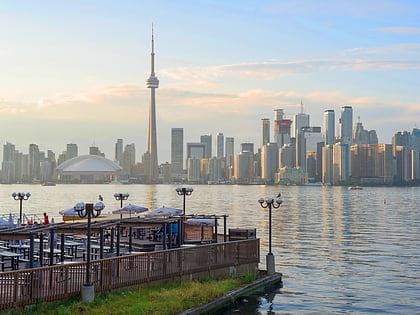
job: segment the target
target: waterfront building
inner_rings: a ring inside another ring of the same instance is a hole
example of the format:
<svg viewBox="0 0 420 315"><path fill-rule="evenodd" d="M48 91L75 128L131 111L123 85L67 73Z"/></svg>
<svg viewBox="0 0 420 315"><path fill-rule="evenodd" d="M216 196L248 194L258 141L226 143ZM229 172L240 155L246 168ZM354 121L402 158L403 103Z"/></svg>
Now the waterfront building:
<svg viewBox="0 0 420 315"><path fill-rule="evenodd" d="M40 179L42 183L49 182L53 181L52 180L53 173L52 172L52 163L48 161L42 161L40 164L40 173L41 177Z"/></svg>
<svg viewBox="0 0 420 315"><path fill-rule="evenodd" d="M150 88L151 93L150 96L149 119L148 140L148 148L146 153L144 154L145 172L147 182L152 183L157 181L158 177L158 164L157 143L156 110L155 95L155 91L159 86L159 81L155 73L155 63L154 56L155 58L154 47L154 38L153 27L152 25L151 58L151 71L150 75L146 81L147 88Z"/></svg>
<svg viewBox="0 0 420 315"><path fill-rule="evenodd" d="M317 152L315 151L307 151L307 170L306 168L308 180L312 181L316 181L317 173Z"/></svg>
<svg viewBox="0 0 420 315"><path fill-rule="evenodd" d="M212 136L210 135L204 135L200 136L200 143L202 143L206 145L205 153L204 157L207 158L211 158L212 156Z"/></svg>
<svg viewBox="0 0 420 315"><path fill-rule="evenodd" d="M333 174L332 175L332 184L335 185L339 184L343 182L348 182L350 178L350 146L345 143L335 143L333 146L333 159L332 164L333 162L332 170Z"/></svg>
<svg viewBox="0 0 420 315"><path fill-rule="evenodd" d="M183 173L184 156L183 155L183 128L172 128L171 131L171 161L172 167L171 165L172 172L176 174L180 174Z"/></svg>
<svg viewBox="0 0 420 315"><path fill-rule="evenodd" d="M193 183L199 183L200 181L201 176L200 167L200 159L195 157L191 157L187 159L187 178L188 182Z"/></svg>
<svg viewBox="0 0 420 315"><path fill-rule="evenodd" d="M400 182L407 182L411 180L412 178L412 157L411 150L409 147L405 146L397 146L395 147L396 153L396 180Z"/></svg>
<svg viewBox="0 0 420 315"><path fill-rule="evenodd" d="M282 168L294 168L296 164L296 158L295 145L293 144L287 144L280 148L279 151L279 167Z"/></svg>
<svg viewBox="0 0 420 315"><path fill-rule="evenodd" d="M32 182L36 181L40 179L40 154L38 145L34 144L30 144L29 147L29 180Z"/></svg>
<svg viewBox="0 0 420 315"><path fill-rule="evenodd" d="M109 182L122 172L122 167L115 162L98 155L82 155L66 161L58 166L57 169L58 177L59 181L67 183L94 183Z"/></svg>
<svg viewBox="0 0 420 315"><path fill-rule="evenodd" d="M308 173L300 168L292 168L287 167L283 168L280 168L275 174L275 183L284 184L293 184L300 185L304 184L308 182Z"/></svg>
<svg viewBox="0 0 420 315"><path fill-rule="evenodd" d="M326 145L322 147L322 183L327 184L332 184L333 182L333 145Z"/></svg>
<svg viewBox="0 0 420 315"><path fill-rule="evenodd" d="M261 142L262 143L261 145L263 146L270 142L270 119L266 118L262 118L264 119L261 119L261 137L262 135Z"/></svg>
<svg viewBox="0 0 420 315"><path fill-rule="evenodd" d="M301 113L295 115L295 130L296 152L296 167L300 167L306 170L306 144L305 133L304 128L309 128L310 124L310 119L309 115L303 112L303 104L301 101Z"/></svg>
<svg viewBox="0 0 420 315"><path fill-rule="evenodd" d="M135 163L135 159L136 153L135 148L135 144L127 144L125 147L123 154L122 166L123 170L122 169L122 174L125 175L127 179L131 176L133 176L133 167Z"/></svg>
<svg viewBox="0 0 420 315"><path fill-rule="evenodd" d="M412 180L420 180L420 151L412 150L411 152L412 156L411 157L412 165L411 170L412 168Z"/></svg>
<svg viewBox="0 0 420 315"><path fill-rule="evenodd" d="M216 157L219 158L223 158L224 156L224 137L223 133L219 132L216 137L216 145L217 153Z"/></svg>
<svg viewBox="0 0 420 315"><path fill-rule="evenodd" d="M208 181L211 183L219 183L222 179L222 159L215 157L213 157L207 160L209 160L209 172Z"/></svg>
<svg viewBox="0 0 420 315"><path fill-rule="evenodd" d="M353 110L351 106L345 106L341 107L340 129L340 138L342 143L352 144L352 140L353 120Z"/></svg>
<svg viewBox="0 0 420 315"><path fill-rule="evenodd" d="M351 151L351 177L352 181L368 182L373 183L388 183L392 181L394 176L392 145L388 144L362 144L360 145L352 145L350 149Z"/></svg>
<svg viewBox="0 0 420 315"><path fill-rule="evenodd" d="M234 156L234 173L233 177L234 177L236 183L248 183L253 177L253 156L252 152L248 151L241 151L240 153Z"/></svg>
<svg viewBox="0 0 420 315"><path fill-rule="evenodd" d="M274 142L276 142L279 148L283 147L282 146L290 143L291 133L291 127L292 121L284 118L284 114L283 109L277 109L275 110L274 111L275 115L274 116Z"/></svg>
<svg viewBox="0 0 420 315"><path fill-rule="evenodd" d="M232 137L226 137L225 142L225 147L226 161L225 165L226 169L226 177L229 178L233 176L233 172L234 156L235 155L234 150L234 138Z"/></svg>
<svg viewBox="0 0 420 315"><path fill-rule="evenodd" d="M410 132L406 131L402 131L404 132L396 132L393 136L392 141L393 151L393 155L396 156L396 147L399 146L411 147L412 142L412 138Z"/></svg>
<svg viewBox="0 0 420 315"><path fill-rule="evenodd" d="M326 145L330 145L335 143L335 114L334 110L325 110L324 113L324 144Z"/></svg>
<svg viewBox="0 0 420 315"><path fill-rule="evenodd" d="M123 157L123 139L117 139L117 142L115 144L115 161L120 165L122 165Z"/></svg>
<svg viewBox="0 0 420 315"><path fill-rule="evenodd" d="M5 183L14 183L16 180L17 171L16 156L16 152L15 145L11 143L7 142L3 145L3 153L2 174L2 182Z"/></svg>
<svg viewBox="0 0 420 315"><path fill-rule="evenodd" d="M66 145L66 159L70 159L78 156L78 148L77 144L76 144L71 143Z"/></svg>
<svg viewBox="0 0 420 315"><path fill-rule="evenodd" d="M279 162L278 153L278 148L277 143L270 142L263 146L262 145L261 156L261 175L262 179L269 182L273 182L274 180L274 175L276 171L277 173L278 167L278 160Z"/></svg>

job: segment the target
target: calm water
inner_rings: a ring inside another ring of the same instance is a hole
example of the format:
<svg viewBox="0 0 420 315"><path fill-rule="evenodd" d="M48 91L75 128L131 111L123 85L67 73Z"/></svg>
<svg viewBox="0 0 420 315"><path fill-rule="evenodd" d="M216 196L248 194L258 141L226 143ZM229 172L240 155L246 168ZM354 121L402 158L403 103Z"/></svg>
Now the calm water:
<svg viewBox="0 0 420 315"><path fill-rule="evenodd" d="M265 266L265 256L268 250L268 210L260 208L257 200L261 197L274 197L281 191L285 200L280 209L273 210L273 251L275 255L277 271L283 272L283 286L256 297L251 297L230 311L236 314L297 314L377 313L400 314L420 314L420 188L366 188L360 191L349 191L344 188L330 187L222 186L204 186L196 185L192 196L187 197L187 213L208 214L228 214L228 228L256 228L258 236L261 240L261 266ZM119 203L112 197L115 192L130 192L130 197L124 204L130 203L154 209L163 206L182 208L182 200L175 192L175 185L58 185L54 187L44 187L36 185L0 185L1 208L0 213L17 212L19 204L10 196L13 191L32 192L31 198L23 203L24 213L40 213L46 211L51 216L59 218L58 211L69 208L79 201L96 201L100 193L104 197L107 212L118 208Z"/></svg>

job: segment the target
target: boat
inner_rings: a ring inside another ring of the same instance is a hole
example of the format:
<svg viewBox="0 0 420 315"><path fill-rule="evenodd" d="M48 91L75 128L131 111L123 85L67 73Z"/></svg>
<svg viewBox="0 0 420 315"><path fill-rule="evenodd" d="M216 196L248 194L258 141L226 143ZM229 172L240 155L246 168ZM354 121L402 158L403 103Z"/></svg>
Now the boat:
<svg viewBox="0 0 420 315"><path fill-rule="evenodd" d="M363 187L359 186L351 186L347 188L349 189L347 190L363 190Z"/></svg>

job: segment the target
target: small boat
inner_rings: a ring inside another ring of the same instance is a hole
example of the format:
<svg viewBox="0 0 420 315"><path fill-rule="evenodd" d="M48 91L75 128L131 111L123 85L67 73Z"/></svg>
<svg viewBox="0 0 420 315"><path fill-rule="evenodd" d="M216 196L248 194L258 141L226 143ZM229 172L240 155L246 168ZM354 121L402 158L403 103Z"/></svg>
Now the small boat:
<svg viewBox="0 0 420 315"><path fill-rule="evenodd" d="M359 186L351 186L347 188L349 189L347 190L363 190L363 187Z"/></svg>

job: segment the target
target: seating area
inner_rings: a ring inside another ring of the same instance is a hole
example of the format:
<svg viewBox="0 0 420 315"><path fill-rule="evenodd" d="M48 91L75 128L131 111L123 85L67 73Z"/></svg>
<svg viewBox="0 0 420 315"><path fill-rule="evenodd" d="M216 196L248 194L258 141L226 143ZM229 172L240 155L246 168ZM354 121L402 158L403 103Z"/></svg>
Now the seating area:
<svg viewBox="0 0 420 315"><path fill-rule="evenodd" d="M68 223L64 222L51 225L38 226L34 227L26 226L10 229L0 229L0 268L1 272L76 262L86 261L88 257L93 260L160 250L183 247L181 245L191 243L198 244L205 244L217 242L217 227L203 226L193 226L183 223L181 234L179 227L184 218L175 217L173 218L156 218L152 219L138 218L131 218L123 220L104 221L104 220L92 222L91 227L91 236L90 253L87 248L87 226L86 222ZM222 217L213 216L214 221ZM223 239L226 240L226 233L225 228Z"/></svg>

